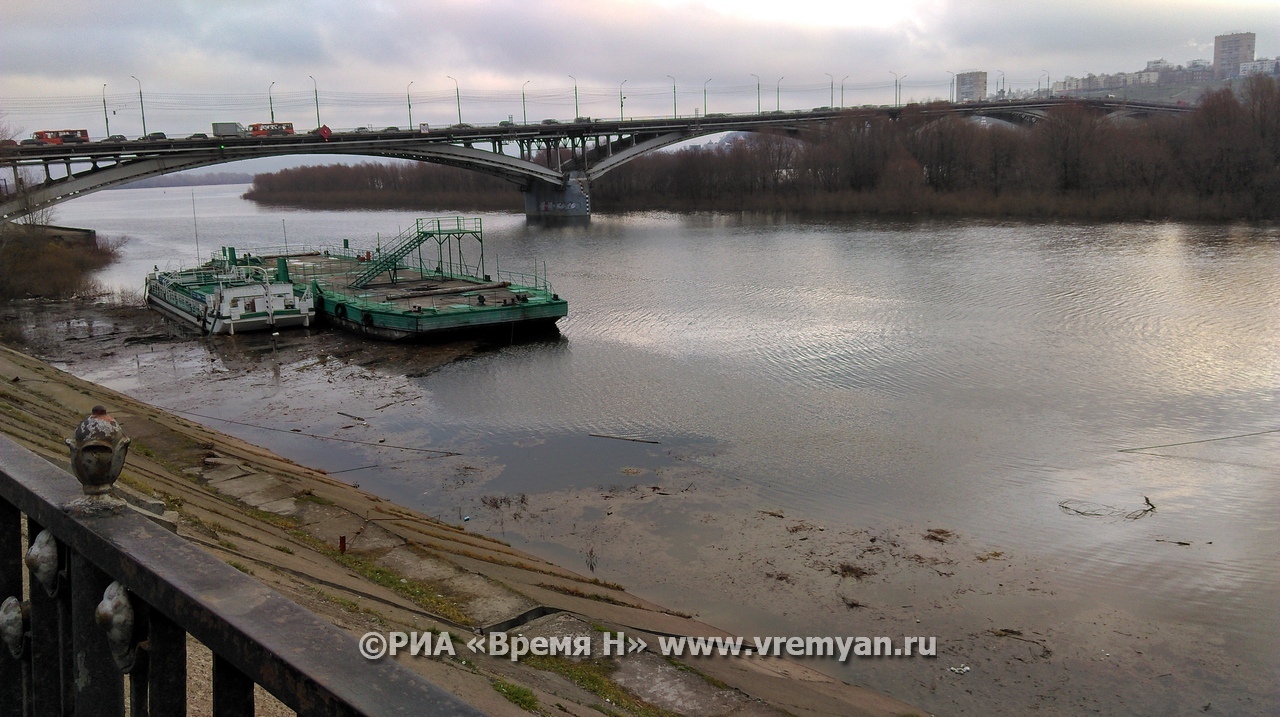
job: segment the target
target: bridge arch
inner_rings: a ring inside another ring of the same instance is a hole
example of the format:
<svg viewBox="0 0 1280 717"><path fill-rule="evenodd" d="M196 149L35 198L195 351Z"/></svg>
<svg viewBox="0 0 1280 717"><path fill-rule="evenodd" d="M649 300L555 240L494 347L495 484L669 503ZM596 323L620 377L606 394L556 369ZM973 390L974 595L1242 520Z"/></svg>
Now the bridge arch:
<svg viewBox="0 0 1280 717"><path fill-rule="evenodd" d="M534 205L576 204L571 213L589 213L589 202L547 201L563 194L585 199L591 181L637 157L689 139L724 132L773 132L804 140L834 120L863 116L901 117L905 109L884 107L855 110L822 110L741 115L623 120L589 120L567 123L548 121L537 125L457 126L426 132L339 133L326 138L317 135L265 138L223 138L8 147L0 148L0 167L11 168L13 192L0 196L0 221L8 221L92 192L149 177L254 158L296 155L353 155L426 161L486 173L518 184L527 191L526 208L531 215L544 211ZM1138 117L1190 111L1189 107L1121 102L1052 99L1031 101L929 106L914 109L925 114L955 114L1014 118L1024 122L1042 119L1050 108L1066 104L1084 104L1110 114ZM26 181L22 170L41 169L44 180ZM549 166L533 161L536 152L545 149ZM519 149L515 156L504 151L511 144ZM530 193L543 199L531 204ZM478 149L477 145L491 145L493 150ZM571 158L562 157L566 146Z"/></svg>

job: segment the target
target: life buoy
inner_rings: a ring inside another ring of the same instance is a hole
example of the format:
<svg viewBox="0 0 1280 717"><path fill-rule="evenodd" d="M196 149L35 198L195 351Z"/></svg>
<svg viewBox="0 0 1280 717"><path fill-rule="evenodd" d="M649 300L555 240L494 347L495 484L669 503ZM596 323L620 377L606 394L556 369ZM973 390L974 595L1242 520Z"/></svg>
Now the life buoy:
<svg viewBox="0 0 1280 717"><path fill-rule="evenodd" d="M366 311L362 313L361 321L364 326L369 327L373 326L374 322L374 318L371 312Z"/></svg>
<svg viewBox="0 0 1280 717"><path fill-rule="evenodd" d="M334 306L334 313L336 317L341 318L346 318L346 308L345 304L339 303Z"/></svg>

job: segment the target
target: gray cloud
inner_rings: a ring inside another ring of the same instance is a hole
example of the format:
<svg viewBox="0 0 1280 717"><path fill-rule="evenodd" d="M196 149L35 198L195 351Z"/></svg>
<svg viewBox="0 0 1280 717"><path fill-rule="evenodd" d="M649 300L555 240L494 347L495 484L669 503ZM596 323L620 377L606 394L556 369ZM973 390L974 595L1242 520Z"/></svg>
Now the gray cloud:
<svg viewBox="0 0 1280 717"><path fill-rule="evenodd" d="M122 124L136 111L134 74L142 80L147 94L235 95L226 113L247 122L260 119L270 82L278 108L302 123L311 104L311 75L319 84L325 121L337 125L405 123L398 99L412 80L416 118L436 122L456 120L451 74L462 86L464 116L487 121L521 113L520 88L527 79L530 118L572 114L572 75L577 77L584 112L603 116L617 111L617 85L626 78L627 111L638 115L670 112L669 74L677 78L682 113L702 104L702 85L707 78L709 111L747 111L755 108L755 72L761 79L761 104L769 106L781 76L783 106L804 107L828 103L831 79L847 76L846 99L849 104L889 101L894 72L907 75L904 97L946 96L949 70L1003 70L1012 83L1035 83L1046 68L1056 76L1135 70L1158 56L1177 62L1210 55L1213 35L1241 28L1259 33L1258 55L1280 53L1280 5L1245 0L1213 3L1075 0L1069 1L946 0L926 5L927 14L894 26L858 28L811 22L770 23L737 18L705 9L580 0L440 0L432 3L241 0L217 2L125 1L108 8L84 0L59 4L58 11L27 2L9 9L1 33L0 97L94 96L105 82ZM188 111L156 99L154 123L194 132L208 121L208 108ZM63 119L56 106L47 113L12 102L8 120L42 125ZM385 93L384 99L339 98L339 93ZM86 105L67 118L90 121L92 110Z"/></svg>

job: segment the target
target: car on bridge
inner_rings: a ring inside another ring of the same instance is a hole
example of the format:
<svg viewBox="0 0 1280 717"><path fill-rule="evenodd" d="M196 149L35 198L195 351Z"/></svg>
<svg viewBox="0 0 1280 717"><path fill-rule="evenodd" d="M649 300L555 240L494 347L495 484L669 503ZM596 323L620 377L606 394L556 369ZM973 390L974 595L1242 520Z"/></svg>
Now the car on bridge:
<svg viewBox="0 0 1280 717"><path fill-rule="evenodd" d="M114 134L99 140L100 143L117 142L125 142L129 139L124 135L118 134Z"/></svg>
<svg viewBox="0 0 1280 717"><path fill-rule="evenodd" d="M163 132L153 132L139 138L139 141L168 141L167 135Z"/></svg>

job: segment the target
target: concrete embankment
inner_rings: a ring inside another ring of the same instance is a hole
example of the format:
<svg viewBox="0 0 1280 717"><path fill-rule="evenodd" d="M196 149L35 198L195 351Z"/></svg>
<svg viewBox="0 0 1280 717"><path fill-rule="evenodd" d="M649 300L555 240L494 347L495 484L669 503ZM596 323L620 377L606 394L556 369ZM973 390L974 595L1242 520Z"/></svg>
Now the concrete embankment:
<svg viewBox="0 0 1280 717"><path fill-rule="evenodd" d="M492 539L406 509L259 448L80 379L17 351L0 347L0 431L66 469L65 437L94 404L105 404L135 442L121 481L134 491L159 499L176 518L178 533L228 563L283 592L355 636L371 630L443 630L465 639L470 631L508 630L531 636L598 636L599 630L623 630L656 645L658 635L724 636L725 632L630 594L621 586L578 575ZM489 714L542 713L668 715L900 715L924 713L892 698L841 683L796 662L774 658L701 658L677 664L650 651L611 659L536 658L517 662L462 650L453 658L409 658L404 663Z"/></svg>

